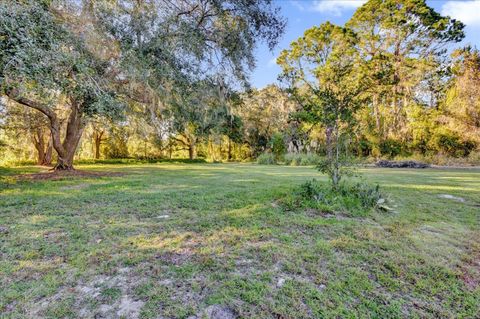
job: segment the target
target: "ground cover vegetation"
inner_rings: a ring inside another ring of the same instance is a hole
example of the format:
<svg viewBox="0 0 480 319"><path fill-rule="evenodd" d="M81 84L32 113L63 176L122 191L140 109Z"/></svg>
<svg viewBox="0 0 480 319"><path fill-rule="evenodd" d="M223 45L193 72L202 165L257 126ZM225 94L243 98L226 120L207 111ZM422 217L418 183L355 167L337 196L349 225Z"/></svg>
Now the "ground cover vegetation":
<svg viewBox="0 0 480 319"><path fill-rule="evenodd" d="M409 169L367 168L360 171L368 185L380 184L391 211L372 208L355 197L333 194L324 176L308 167L247 164L160 164L104 164L78 165L80 171L118 174L109 176L90 176L57 180L17 180L14 175L37 172L40 168L27 166L1 170L3 188L0 193L1 258L0 277L0 311L3 318L90 318L94 317L159 318L200 318L211 310L221 311L233 318L332 318L336 317L429 318L475 318L480 310L478 219L480 173L479 169ZM360 180L349 180L353 189Z"/></svg>

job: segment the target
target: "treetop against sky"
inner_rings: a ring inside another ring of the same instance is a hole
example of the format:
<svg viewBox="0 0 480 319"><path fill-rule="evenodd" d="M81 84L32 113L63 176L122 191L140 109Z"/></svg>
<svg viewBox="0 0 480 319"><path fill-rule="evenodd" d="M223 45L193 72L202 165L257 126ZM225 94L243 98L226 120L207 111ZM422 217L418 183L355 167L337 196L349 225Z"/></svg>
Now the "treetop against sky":
<svg viewBox="0 0 480 319"><path fill-rule="evenodd" d="M257 49L256 55L257 59L257 67L251 76L251 81L254 86L260 88L277 81L277 77L281 70L276 63L276 59L281 51L289 46L292 41L303 35L305 30L328 21L338 25L344 25L351 17L357 8L366 2L365 0L274 0L282 8L282 13L288 20L286 31L275 50L272 53L264 44ZM480 45L480 0L449 1L437 0L427 0L427 4L443 15L447 15L453 18L461 21L466 25L465 32L466 36L462 43L454 45L470 44L479 47Z"/></svg>

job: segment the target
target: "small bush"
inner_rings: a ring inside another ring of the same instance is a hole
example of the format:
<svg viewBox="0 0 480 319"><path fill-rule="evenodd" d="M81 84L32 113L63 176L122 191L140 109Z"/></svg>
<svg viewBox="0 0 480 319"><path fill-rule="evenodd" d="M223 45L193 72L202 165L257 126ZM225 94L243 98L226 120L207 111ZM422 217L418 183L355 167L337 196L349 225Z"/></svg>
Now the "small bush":
<svg viewBox="0 0 480 319"><path fill-rule="evenodd" d="M379 143L379 145L380 153L384 156L386 156L391 159L401 154L402 152L402 146L401 142L391 139L387 139Z"/></svg>
<svg viewBox="0 0 480 319"><path fill-rule="evenodd" d="M460 137L451 133L453 134L440 134L436 135L434 140L434 144L437 150L445 153L451 156L457 156L462 147L462 145L460 141Z"/></svg>
<svg viewBox="0 0 480 319"><path fill-rule="evenodd" d="M362 207L367 208L372 208L376 206L379 201L382 197L382 196L379 190L379 185L377 184L374 186L368 184L364 182L358 182L348 187L344 186L339 188L339 192L345 197L353 197L359 200Z"/></svg>
<svg viewBox="0 0 480 319"><path fill-rule="evenodd" d="M276 161L280 161L285 153L286 151L286 147L283 135L280 133L274 133L269 143L270 148L274 156Z"/></svg>
<svg viewBox="0 0 480 319"><path fill-rule="evenodd" d="M263 165L273 165L277 164L277 162L274 155L270 153L263 153L257 157L257 163Z"/></svg>
<svg viewBox="0 0 480 319"><path fill-rule="evenodd" d="M301 166L312 165L317 165L320 163L321 159L321 157L316 154L309 153L302 155L300 158L300 164Z"/></svg>
<svg viewBox="0 0 480 319"><path fill-rule="evenodd" d="M285 162L286 165L299 166L300 164L300 154L292 153L287 153L284 158Z"/></svg>
<svg viewBox="0 0 480 319"><path fill-rule="evenodd" d="M442 129L435 132L431 140L430 145L434 151L442 153L452 157L467 157L475 149L477 145L474 141L466 140L462 140L460 136L457 133L447 129Z"/></svg>
<svg viewBox="0 0 480 319"><path fill-rule="evenodd" d="M474 164L480 165L480 151L476 151L478 152L471 152L468 157L468 159L469 163Z"/></svg>
<svg viewBox="0 0 480 319"><path fill-rule="evenodd" d="M288 210L292 210L296 208L313 208L325 212L340 212L352 216L365 216L373 209L379 207L379 204L385 201L381 193L378 185L373 186L363 181L351 184L341 183L336 191L331 188L328 184L318 182L314 179L301 185L282 201L284 205Z"/></svg>
<svg viewBox="0 0 480 319"><path fill-rule="evenodd" d="M454 166L452 167L459 166L480 166L480 152L471 152L468 157L454 157L440 154L432 155L427 159L433 164L443 166Z"/></svg>
<svg viewBox="0 0 480 319"><path fill-rule="evenodd" d="M312 200L312 199L316 200L318 199L318 195L322 193L323 190L320 183L318 183L314 178L313 180L305 182L306 183L301 184L296 192L297 195L301 198L307 200Z"/></svg>
<svg viewBox="0 0 480 319"><path fill-rule="evenodd" d="M473 151L466 157L456 157L450 156L446 154L424 154L426 155L418 154L414 154L410 156L406 157L396 157L394 161L412 161L424 163L428 165L453 166L476 166L480 165L480 151ZM370 159L372 160L364 163L377 164L378 161L375 161L375 159Z"/></svg>
<svg viewBox="0 0 480 319"><path fill-rule="evenodd" d="M462 143L463 145L463 155L464 157L468 157L475 149L477 147L477 143L473 141L469 140L467 140Z"/></svg>
<svg viewBox="0 0 480 319"><path fill-rule="evenodd" d="M305 153L289 153L285 155L285 163L286 165L299 166L311 166L320 164L321 158L319 155L311 153L303 154Z"/></svg>
<svg viewBox="0 0 480 319"><path fill-rule="evenodd" d="M372 154L373 146L371 142L365 138L363 137L364 138L360 138L357 142L352 145L352 151L354 155L361 157L366 157Z"/></svg>

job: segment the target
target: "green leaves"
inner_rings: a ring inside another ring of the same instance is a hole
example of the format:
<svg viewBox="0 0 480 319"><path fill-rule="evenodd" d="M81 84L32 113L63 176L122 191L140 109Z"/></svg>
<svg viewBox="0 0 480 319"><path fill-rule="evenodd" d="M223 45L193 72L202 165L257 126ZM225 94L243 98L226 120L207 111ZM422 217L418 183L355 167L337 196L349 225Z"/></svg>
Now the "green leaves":
<svg viewBox="0 0 480 319"><path fill-rule="evenodd" d="M356 38L351 30L339 27L327 22L318 27L314 27L306 31L302 37L292 43L289 50L284 50L279 57L278 61L283 70L281 79L289 85L291 93L300 100L303 107L300 116L311 121L319 121L326 125L332 125L338 120L349 120L351 111L356 107L355 100L361 90L357 69L359 65L355 47Z"/></svg>
<svg viewBox="0 0 480 319"><path fill-rule="evenodd" d="M39 2L30 0L21 2L11 1L6 1L0 4L0 33L3 39L0 43L0 88L12 87L19 88L23 93L33 97L51 107L55 107L65 99L69 102L73 99L89 117L98 114L110 116L117 116L122 106L112 88L107 72L110 66L108 62L99 57L98 52L91 52L85 41L87 35L80 36L74 21L79 18L75 16L73 12L64 12L60 14L46 1ZM69 18L65 18L64 14L73 14Z"/></svg>
<svg viewBox="0 0 480 319"><path fill-rule="evenodd" d="M380 139L391 137L402 138L396 134L401 130L400 124L407 121L407 109L410 103L418 103L437 108L441 92L445 82L445 67L448 63L446 53L447 45L461 41L464 36L464 25L460 22L441 15L432 8L428 6L424 0L370 0L357 10L346 26L358 35L356 48L364 66L359 71L364 80L369 82L367 96L373 101L370 105L375 115L376 126L374 134Z"/></svg>
<svg viewBox="0 0 480 319"><path fill-rule="evenodd" d="M362 101L362 93L365 89L365 83L359 75L360 62L356 46L357 38L351 30L339 27L328 22L305 31L304 36L293 42L288 50L283 51L279 59L283 72L281 78L289 87L289 91L301 105L301 109L297 114L297 118L311 124L320 124L326 130L327 158L318 168L330 177L333 188L337 187L348 163L345 160L345 154L344 141L353 128L354 116Z"/></svg>
<svg viewBox="0 0 480 319"><path fill-rule="evenodd" d="M246 75L254 65L253 49L260 42L266 42L272 49L285 28L285 21L280 15L277 7L267 0L255 1L241 1L222 0L218 1L183 1L179 3L164 1L151 1L147 2L129 1L115 5L109 5L103 1L94 4L92 10L98 18L98 22L109 36L117 39L124 54L125 63L129 65L132 78L146 82L154 90L164 94L169 84L187 84L219 75L236 82L237 79L246 84Z"/></svg>

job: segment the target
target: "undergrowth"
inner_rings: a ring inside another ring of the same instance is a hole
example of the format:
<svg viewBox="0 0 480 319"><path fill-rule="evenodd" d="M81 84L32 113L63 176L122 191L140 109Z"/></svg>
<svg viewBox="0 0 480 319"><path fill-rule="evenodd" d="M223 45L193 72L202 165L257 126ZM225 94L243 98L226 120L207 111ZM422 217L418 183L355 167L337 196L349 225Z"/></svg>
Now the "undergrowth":
<svg viewBox="0 0 480 319"><path fill-rule="evenodd" d="M126 164L130 165L137 164L144 164L167 163L207 163L207 161L203 158L190 159L186 158L171 158L173 159L165 158L116 158L114 159L80 159L74 161L74 165L85 165L108 164ZM32 160L25 160L21 161L17 161L4 163L4 165L8 167L21 166L32 166L36 165L36 162Z"/></svg>
<svg viewBox="0 0 480 319"><path fill-rule="evenodd" d="M329 184L320 182L314 179L302 184L289 195L284 198L282 202L286 210L293 210L299 208L312 208L327 213L340 213L351 216L366 216L374 209L383 207L385 200L381 192L378 184L374 185L369 184L364 181L360 181L353 183L344 182L340 184L337 190L333 190Z"/></svg>

